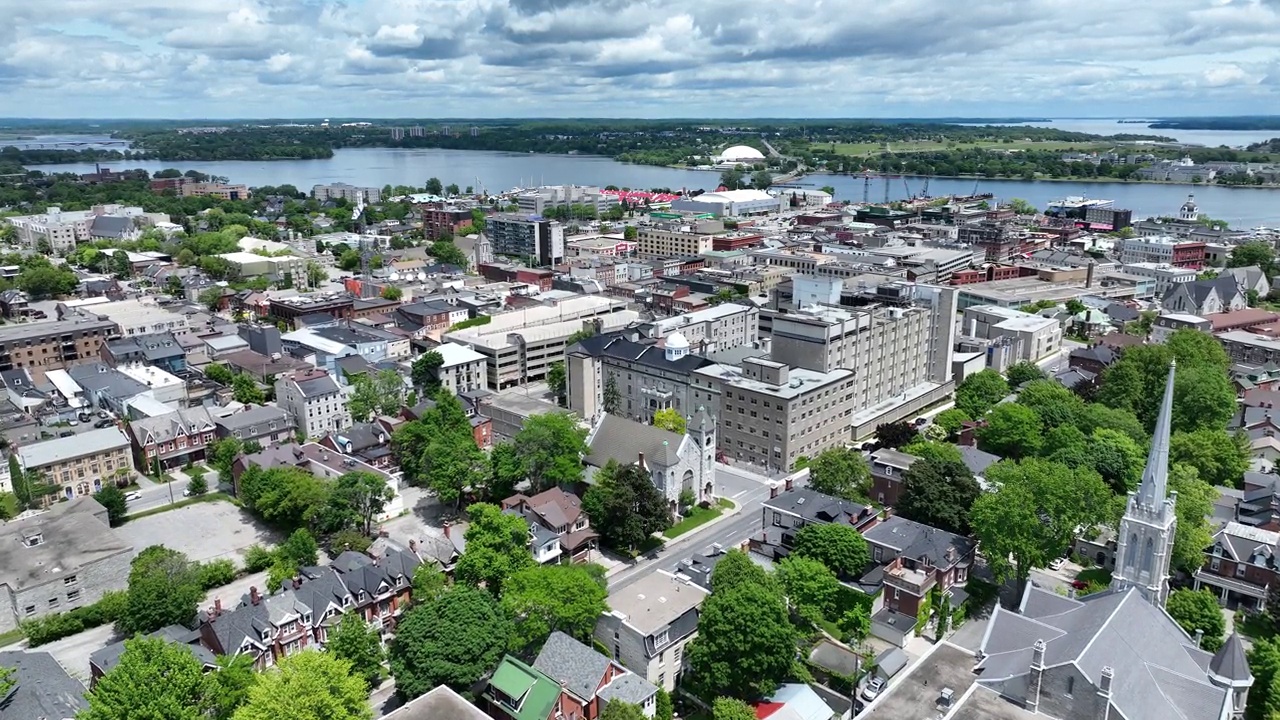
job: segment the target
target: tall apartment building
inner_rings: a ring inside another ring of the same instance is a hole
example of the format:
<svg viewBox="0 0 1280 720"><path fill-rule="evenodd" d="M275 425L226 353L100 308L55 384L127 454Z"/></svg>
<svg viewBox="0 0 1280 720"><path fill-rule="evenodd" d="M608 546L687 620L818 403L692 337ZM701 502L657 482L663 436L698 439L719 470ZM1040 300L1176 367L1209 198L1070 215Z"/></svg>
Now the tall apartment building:
<svg viewBox="0 0 1280 720"><path fill-rule="evenodd" d="M468 346L485 357L487 385L491 389L500 389L544 378L552 363L563 360L567 339L590 323L598 334L618 330L639 319L639 313L625 309L626 301L595 296L581 296L568 299L551 306L540 305L490 316L490 323L447 333L443 340Z"/></svg>
<svg viewBox="0 0 1280 720"><path fill-rule="evenodd" d="M332 199L342 199L355 204L361 196L366 203L372 204L381 202L381 189L373 187L360 187L341 182L328 184L318 184L312 187L312 197L322 202Z"/></svg>
<svg viewBox="0 0 1280 720"><path fill-rule="evenodd" d="M74 248L77 243L88 242L94 238L93 227L98 218L140 219L145 225L168 220L168 215L147 213L141 207L129 207L113 204L95 206L89 210L77 211L63 211L60 207L50 206L44 214L10 217L3 220L15 229L19 243L33 249L37 248L42 240L47 242L54 253L63 253Z"/></svg>
<svg viewBox="0 0 1280 720"><path fill-rule="evenodd" d="M64 320L26 324L12 324L0 327L0 371L16 368L28 368L34 378L40 382L48 370L62 369L77 362L99 357L101 347L108 338L120 334L119 324L109 319L75 314Z"/></svg>
<svg viewBox="0 0 1280 720"><path fill-rule="evenodd" d="M486 234L491 242L493 254L532 259L540 266L552 265L562 261L565 255L564 230L560 222L544 219L538 216L525 216L510 214L500 214L488 218L486 222Z"/></svg>
<svg viewBox="0 0 1280 720"><path fill-rule="evenodd" d="M547 209L575 205L586 205L595 208L597 213L603 213L619 202L617 196L603 193L599 187L565 185L561 186L544 186L525 191L516 195L515 200L521 214L542 215Z"/></svg>
<svg viewBox="0 0 1280 720"><path fill-rule="evenodd" d="M650 344L642 344L619 334L587 338L566 349L566 382L569 410L592 422L604 413L604 390L611 383L619 394L618 405L613 414L649 424L658 410L673 409L686 417L692 415L698 407L692 396L692 372L713 363L709 359L689 353L689 345L677 331L668 337L666 347Z"/></svg>
<svg viewBox="0 0 1280 720"><path fill-rule="evenodd" d="M796 312L771 315L771 357L774 361L818 372L829 372L839 369L853 370L853 407L863 409L901 395L924 383L945 383L950 376L951 353L954 342L954 317L956 294L954 289L893 282L869 289L857 298L867 303L859 307L812 306Z"/></svg>
<svg viewBox="0 0 1280 720"><path fill-rule="evenodd" d="M441 202L435 202L419 207L423 220L423 228L425 237L433 241L446 235L453 236L460 228L473 223L473 216L470 208L448 205Z"/></svg>
<svg viewBox="0 0 1280 720"><path fill-rule="evenodd" d="M787 470L802 456L811 457L850 439L850 417L855 406L855 390L859 379L851 370L839 369L824 372L803 368L791 368L786 364L762 358L746 358L739 367L722 364L709 365L694 371L693 401L718 410L718 447L727 457L768 470Z"/></svg>
<svg viewBox="0 0 1280 720"><path fill-rule="evenodd" d="M717 306L654 321L648 326L652 337L663 338L677 332L681 334L695 354L722 351L752 345L759 339L759 308L753 305L733 303L724 303Z"/></svg>
<svg viewBox="0 0 1280 720"><path fill-rule="evenodd" d="M653 259L671 257L696 256L712 252L716 235L724 232L723 222L718 220L701 220L691 223L664 223L654 227L638 227L636 255L642 259Z"/></svg>

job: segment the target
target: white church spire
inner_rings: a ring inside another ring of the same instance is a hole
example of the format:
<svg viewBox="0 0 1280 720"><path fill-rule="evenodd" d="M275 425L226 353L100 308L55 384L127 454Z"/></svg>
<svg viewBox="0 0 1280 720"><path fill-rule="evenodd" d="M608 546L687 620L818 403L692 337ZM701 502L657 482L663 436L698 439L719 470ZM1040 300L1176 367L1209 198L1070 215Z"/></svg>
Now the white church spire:
<svg viewBox="0 0 1280 720"><path fill-rule="evenodd" d="M1162 607L1168 595L1168 582L1174 533L1176 526L1176 493L1168 494L1168 466L1174 383L1176 365L1171 363L1146 466L1138 490L1130 493L1126 511L1119 524L1116 557L1111 586L1113 590L1138 589L1145 599Z"/></svg>

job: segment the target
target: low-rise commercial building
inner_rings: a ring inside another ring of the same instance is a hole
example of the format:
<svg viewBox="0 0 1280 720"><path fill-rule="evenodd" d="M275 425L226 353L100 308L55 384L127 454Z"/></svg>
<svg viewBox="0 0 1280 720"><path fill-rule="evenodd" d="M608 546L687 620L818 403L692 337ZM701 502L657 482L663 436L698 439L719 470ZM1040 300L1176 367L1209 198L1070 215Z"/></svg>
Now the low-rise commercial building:
<svg viewBox="0 0 1280 720"><path fill-rule="evenodd" d="M1154 289L1156 297L1163 297L1175 284L1195 281L1198 273L1195 269L1159 263L1141 262L1125 264L1121 268L1122 272L1156 280Z"/></svg>
<svg viewBox="0 0 1280 720"><path fill-rule="evenodd" d="M435 349L441 356L442 362L433 373L440 385L455 394L484 389L486 384L486 357L467 346L451 342L443 344Z"/></svg>
<svg viewBox="0 0 1280 720"><path fill-rule="evenodd" d="M184 335L190 332L190 324L188 316L173 311L160 305L153 297L139 299L130 299L98 304L64 313L59 305L60 319L71 319L75 314L82 317L106 319L115 323L121 336L128 337L169 332L176 336Z"/></svg>
<svg viewBox="0 0 1280 720"><path fill-rule="evenodd" d="M762 190L729 190L705 193L697 196L683 198L672 201L671 209L678 212L709 213L718 217L736 217L777 213L783 209L784 201L782 197L775 197Z"/></svg>
<svg viewBox="0 0 1280 720"><path fill-rule="evenodd" d="M38 477L44 484L57 486L59 494L68 499L92 494L102 489L105 484L120 478L129 478L133 472L130 457L130 440L119 428L113 426L77 434L72 441L61 438L19 446L16 452L20 466L26 474L27 482L31 482L33 477ZM57 495L43 495L45 499L56 499Z"/></svg>
<svg viewBox="0 0 1280 720"><path fill-rule="evenodd" d="M279 255L267 256L249 252L239 251L216 256L228 263L236 277L243 279L263 278L280 287L308 287L309 281L306 266L306 258L290 255Z"/></svg>
<svg viewBox="0 0 1280 720"><path fill-rule="evenodd" d="M685 223L661 223L654 226L639 226L637 236L636 255L642 259L657 259L671 257L683 257L698 256L712 251L714 239L717 235L724 232L723 221L706 219Z"/></svg>
<svg viewBox="0 0 1280 720"><path fill-rule="evenodd" d="M998 306L976 306L965 309L962 321L966 336L989 340L1006 337L1018 344L1018 356L1020 360L1033 362L1059 351L1062 343L1062 328L1057 320Z"/></svg>
<svg viewBox="0 0 1280 720"><path fill-rule="evenodd" d="M1120 260L1122 264L1144 263L1148 262L1197 269L1203 266L1206 253L1206 242L1187 240L1167 235L1154 235L1150 236L1129 238L1122 241L1120 249Z"/></svg>

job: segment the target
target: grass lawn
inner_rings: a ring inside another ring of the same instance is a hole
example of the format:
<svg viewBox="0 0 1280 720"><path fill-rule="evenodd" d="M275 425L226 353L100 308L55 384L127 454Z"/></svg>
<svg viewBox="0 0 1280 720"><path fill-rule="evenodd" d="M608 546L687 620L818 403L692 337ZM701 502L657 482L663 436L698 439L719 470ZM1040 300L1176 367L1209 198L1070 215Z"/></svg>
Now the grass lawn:
<svg viewBox="0 0 1280 720"><path fill-rule="evenodd" d="M707 508L696 507L685 517L663 533L668 539L673 539L709 522L722 514L726 508L732 507L733 503L726 498L720 498L716 504Z"/></svg>
<svg viewBox="0 0 1280 720"><path fill-rule="evenodd" d="M1111 571L1100 567L1092 567L1081 570L1076 579L1087 583L1110 584L1112 575Z"/></svg>
<svg viewBox="0 0 1280 720"><path fill-rule="evenodd" d="M1243 620L1235 623L1235 629L1243 635L1255 639L1262 639L1274 637L1276 633L1276 628L1265 614L1259 613L1247 613Z"/></svg>
<svg viewBox="0 0 1280 720"><path fill-rule="evenodd" d="M24 634L20 627L4 633L0 633L0 647L4 647L19 642L24 638Z"/></svg>

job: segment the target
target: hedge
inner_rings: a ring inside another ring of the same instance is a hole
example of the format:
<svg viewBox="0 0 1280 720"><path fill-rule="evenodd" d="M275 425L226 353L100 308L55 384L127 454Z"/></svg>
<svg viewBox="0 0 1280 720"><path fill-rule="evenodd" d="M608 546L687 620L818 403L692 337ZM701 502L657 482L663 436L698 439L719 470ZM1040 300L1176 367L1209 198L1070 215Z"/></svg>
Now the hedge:
<svg viewBox="0 0 1280 720"><path fill-rule="evenodd" d="M492 316L485 315L482 315L462 321L451 326L447 332L451 332L468 328L489 324L492 320Z"/></svg>
<svg viewBox="0 0 1280 720"><path fill-rule="evenodd" d="M237 570L235 563L229 559L221 559L199 564L197 574L201 590L208 590L229 584L236 578Z"/></svg>
<svg viewBox="0 0 1280 720"><path fill-rule="evenodd" d="M96 603L80 607L67 612L54 614L22 622L21 627L30 647L36 647L104 624L116 622L127 610L128 600L127 591L109 591Z"/></svg>

